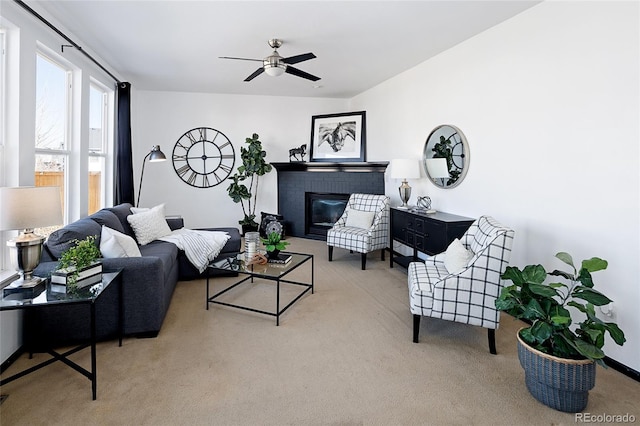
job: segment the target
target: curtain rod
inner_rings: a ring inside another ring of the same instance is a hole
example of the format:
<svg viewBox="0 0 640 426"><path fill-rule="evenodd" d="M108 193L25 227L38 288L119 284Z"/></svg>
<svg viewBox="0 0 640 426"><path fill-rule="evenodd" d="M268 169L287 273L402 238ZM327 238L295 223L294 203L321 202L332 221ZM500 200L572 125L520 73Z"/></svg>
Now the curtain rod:
<svg viewBox="0 0 640 426"><path fill-rule="evenodd" d="M90 60L106 73L117 83L121 83L121 81L116 77L81 47L42 16L35 11L21 0L14 0L15 2L30 13L41 21L51 29L55 32L62 37L74 47L82 53ZM64 51L64 46L65 45L61 46L62 51Z"/></svg>

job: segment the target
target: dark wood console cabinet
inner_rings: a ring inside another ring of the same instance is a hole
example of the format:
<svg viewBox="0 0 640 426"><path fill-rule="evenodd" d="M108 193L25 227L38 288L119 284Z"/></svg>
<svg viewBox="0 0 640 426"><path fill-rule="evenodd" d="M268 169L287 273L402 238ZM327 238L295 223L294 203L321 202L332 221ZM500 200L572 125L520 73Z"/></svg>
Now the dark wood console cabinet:
<svg viewBox="0 0 640 426"><path fill-rule="evenodd" d="M405 267L411 262L418 259L418 251L431 256L445 251L450 243L456 238L460 238L475 220L470 218L441 212L431 214L412 212L406 209L390 208L390 237L389 248L391 252L390 261L390 268L395 262ZM404 256L394 251L394 240L413 249L413 256Z"/></svg>

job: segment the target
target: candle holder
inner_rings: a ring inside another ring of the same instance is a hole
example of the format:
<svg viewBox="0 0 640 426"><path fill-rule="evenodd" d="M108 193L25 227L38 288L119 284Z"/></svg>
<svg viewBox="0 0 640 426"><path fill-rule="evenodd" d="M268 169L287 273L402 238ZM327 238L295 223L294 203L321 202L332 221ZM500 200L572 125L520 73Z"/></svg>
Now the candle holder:
<svg viewBox="0 0 640 426"><path fill-rule="evenodd" d="M260 242L259 232L246 232L245 235L245 261L249 262L253 259L254 255L259 254L258 250Z"/></svg>

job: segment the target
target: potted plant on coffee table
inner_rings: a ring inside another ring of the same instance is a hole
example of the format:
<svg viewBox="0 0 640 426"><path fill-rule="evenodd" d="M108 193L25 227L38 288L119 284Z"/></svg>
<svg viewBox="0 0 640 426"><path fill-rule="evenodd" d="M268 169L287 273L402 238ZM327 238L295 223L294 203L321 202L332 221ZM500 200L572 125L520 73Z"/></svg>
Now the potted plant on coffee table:
<svg viewBox="0 0 640 426"><path fill-rule="evenodd" d="M229 195L235 203L241 203L244 218L238 222L242 227L243 233L258 230L258 224L255 220L255 215L258 191L259 178L272 170L272 165L266 162L266 153L263 149L258 134L254 133L251 138L246 138L247 147L241 147L241 153L242 165L239 166L235 174L229 178L232 182L227 189ZM244 185L248 180L249 186Z"/></svg>
<svg viewBox="0 0 640 426"><path fill-rule="evenodd" d="M73 245L62 254L58 261L57 270L51 274L51 280L52 284L59 284L66 285L66 290L72 292L78 289L95 283L101 281L102 265L98 260L101 256L100 250L96 243L96 237L92 235L82 240L74 240Z"/></svg>
<svg viewBox="0 0 640 426"><path fill-rule="evenodd" d="M267 238L263 238L262 241L265 246L265 249L267 253L267 258L274 260L277 260L279 257L280 251L285 249L289 242L282 240L282 236L281 232L276 231L272 231L267 234Z"/></svg>
<svg viewBox="0 0 640 426"><path fill-rule="evenodd" d="M560 411L571 412L583 411L587 404L589 391L595 384L595 363L605 366L603 349L606 332L618 346L625 343L624 333L615 323L603 321L596 316L594 307L606 305L613 301L595 289L591 273L606 269L608 262L596 257L582 261L581 268L577 270L570 255L562 251L555 256L571 267L572 273L556 270L548 274L541 265L528 265L522 270L515 267L507 267L501 278L511 281L513 285L505 286L495 304L498 309L532 324L518 331L518 356L525 373L526 385L531 394L542 403ZM553 282L544 284L548 277L560 277L566 282ZM570 309L584 319L574 324Z"/></svg>

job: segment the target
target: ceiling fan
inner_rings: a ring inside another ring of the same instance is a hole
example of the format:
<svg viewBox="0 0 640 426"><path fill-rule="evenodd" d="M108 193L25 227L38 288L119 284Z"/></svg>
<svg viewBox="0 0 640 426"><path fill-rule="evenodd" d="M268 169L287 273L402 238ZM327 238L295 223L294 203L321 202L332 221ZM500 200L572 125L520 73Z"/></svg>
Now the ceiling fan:
<svg viewBox="0 0 640 426"><path fill-rule="evenodd" d="M312 59L317 57L312 53L302 54L286 58L284 58L276 51L284 42L279 39L270 39L268 42L269 46L274 49L273 53L263 59L257 59L233 57L219 57L222 59L228 59L254 61L262 62L264 64L243 81L248 82L264 72L270 76L279 76L286 73L313 81L317 81L321 78L305 72L291 66L291 64L295 64Z"/></svg>

